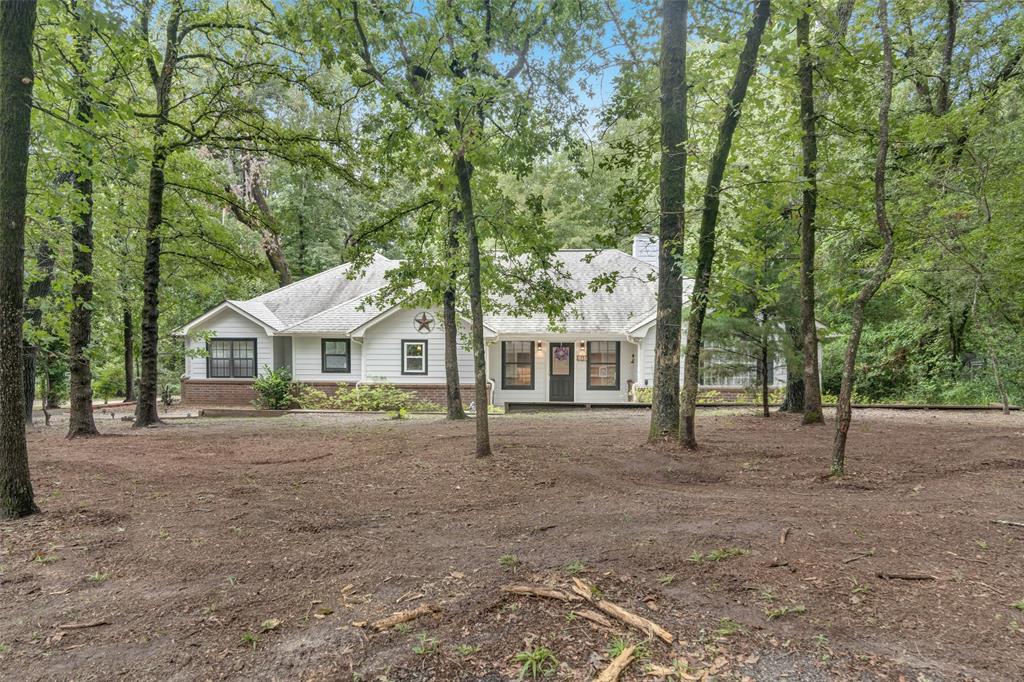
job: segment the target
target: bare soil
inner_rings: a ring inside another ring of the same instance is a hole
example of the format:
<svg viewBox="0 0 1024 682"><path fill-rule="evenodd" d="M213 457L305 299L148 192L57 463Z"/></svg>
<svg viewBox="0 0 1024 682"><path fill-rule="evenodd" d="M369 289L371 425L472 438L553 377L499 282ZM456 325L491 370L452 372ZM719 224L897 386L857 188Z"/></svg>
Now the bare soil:
<svg viewBox="0 0 1024 682"><path fill-rule="evenodd" d="M832 426L802 427L793 416L734 410L699 413L702 448L697 454L645 442L648 415L637 411L496 416L491 423L496 455L487 461L472 459L472 423L451 424L433 416L395 422L378 416L293 415L276 419L189 419L138 431L107 416L99 421L104 437L66 442L60 426L30 432L30 451L41 515L0 525L0 680L218 679L341 680L505 680L519 677L518 654L546 646L558 660L550 679L591 680L618 639L645 644L622 680L650 679L651 666L688 665L687 679L818 680L1024 680L1024 609L1024 527L993 523L997 520L1024 522L1024 416L960 412L857 411L849 445L849 476L838 484L822 478L828 464ZM582 605L501 592L509 584L565 586L574 575L594 585L604 598L666 627L678 640L670 646L617 624L609 631L575 615ZM361 623L430 603L442 611L378 634Z"/></svg>

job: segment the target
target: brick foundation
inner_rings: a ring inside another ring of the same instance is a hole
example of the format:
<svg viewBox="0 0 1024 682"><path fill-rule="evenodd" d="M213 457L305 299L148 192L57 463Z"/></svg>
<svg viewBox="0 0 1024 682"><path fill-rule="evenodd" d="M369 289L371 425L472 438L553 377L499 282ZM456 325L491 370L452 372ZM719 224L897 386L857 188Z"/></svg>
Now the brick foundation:
<svg viewBox="0 0 1024 682"><path fill-rule="evenodd" d="M258 396L253 389L251 380L204 379L181 379L181 396L183 405L224 405L251 406ZM392 384L397 388L413 393L420 400L444 406L446 402L446 384ZM310 381L303 383L332 396L339 386L355 387L355 383ZM463 402L467 405L474 400L475 388L473 384L462 384L461 389Z"/></svg>

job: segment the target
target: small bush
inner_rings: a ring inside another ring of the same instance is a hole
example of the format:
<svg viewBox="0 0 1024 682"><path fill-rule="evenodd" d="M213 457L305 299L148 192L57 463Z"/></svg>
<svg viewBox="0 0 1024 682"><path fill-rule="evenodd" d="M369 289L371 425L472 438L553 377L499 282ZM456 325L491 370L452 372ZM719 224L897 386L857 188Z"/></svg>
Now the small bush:
<svg viewBox="0 0 1024 682"><path fill-rule="evenodd" d="M293 387L290 370L284 367L272 370L265 365L265 373L254 381L253 388L259 396L253 403L264 409L279 410L289 409L295 402L293 394Z"/></svg>
<svg viewBox="0 0 1024 682"><path fill-rule="evenodd" d="M641 403L648 403L652 402L653 394L653 386L640 386L634 387L633 391L634 401Z"/></svg>

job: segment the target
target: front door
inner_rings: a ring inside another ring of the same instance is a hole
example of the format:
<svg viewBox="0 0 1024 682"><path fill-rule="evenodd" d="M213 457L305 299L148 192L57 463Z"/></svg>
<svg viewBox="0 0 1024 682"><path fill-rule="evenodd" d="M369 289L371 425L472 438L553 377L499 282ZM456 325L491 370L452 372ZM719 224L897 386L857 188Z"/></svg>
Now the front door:
<svg viewBox="0 0 1024 682"><path fill-rule="evenodd" d="M573 402L574 398L574 372L573 343L550 343L550 352L549 401Z"/></svg>

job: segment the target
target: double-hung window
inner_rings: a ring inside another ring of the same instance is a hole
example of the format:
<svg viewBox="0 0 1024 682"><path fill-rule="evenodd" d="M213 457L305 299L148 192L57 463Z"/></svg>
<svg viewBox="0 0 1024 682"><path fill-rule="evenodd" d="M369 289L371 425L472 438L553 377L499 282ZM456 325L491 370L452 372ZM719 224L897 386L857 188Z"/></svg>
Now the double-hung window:
<svg viewBox="0 0 1024 682"><path fill-rule="evenodd" d="M534 341L503 341L502 346L502 360L503 364L502 379L502 389L519 390L530 390L534 388Z"/></svg>
<svg viewBox="0 0 1024 682"><path fill-rule="evenodd" d="M351 373L350 350L350 339L322 339L322 373Z"/></svg>
<svg viewBox="0 0 1024 682"><path fill-rule="evenodd" d="M618 341L589 341L588 345L587 360L587 390L618 390L620 386L619 374L620 370L620 345Z"/></svg>
<svg viewBox="0 0 1024 682"><path fill-rule="evenodd" d="M256 339L233 339L213 338L208 343L207 374L208 378L254 378L256 374Z"/></svg>
<svg viewBox="0 0 1024 682"><path fill-rule="evenodd" d="M427 344L426 340L403 340L401 343L401 373L404 375L426 375L428 371Z"/></svg>

